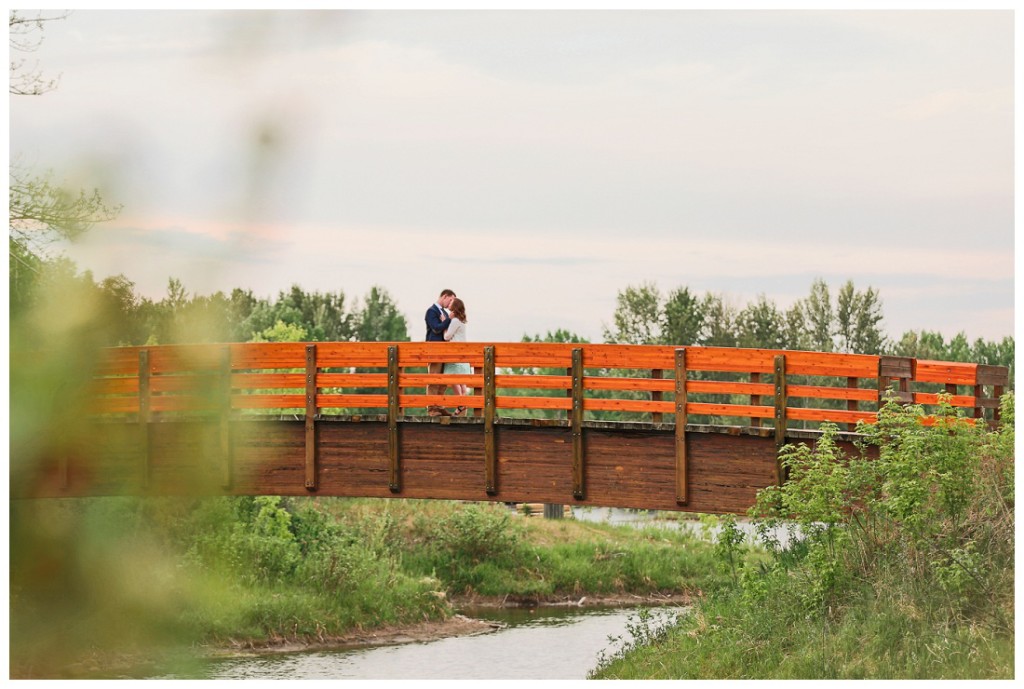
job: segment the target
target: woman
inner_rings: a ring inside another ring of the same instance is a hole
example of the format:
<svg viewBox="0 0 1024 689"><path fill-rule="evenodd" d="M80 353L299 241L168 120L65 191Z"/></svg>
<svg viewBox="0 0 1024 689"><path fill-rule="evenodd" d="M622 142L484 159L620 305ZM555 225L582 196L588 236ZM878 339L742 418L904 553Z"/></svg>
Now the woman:
<svg viewBox="0 0 1024 689"><path fill-rule="evenodd" d="M467 320L464 302L456 297L449 306L450 318L450 323L444 334L445 341L466 342L466 326ZM443 373L462 374L471 374L472 370L468 363L445 363ZM452 386L457 395L468 395L468 386L462 384ZM460 406L453 412L453 416L460 416L466 413L466 406Z"/></svg>

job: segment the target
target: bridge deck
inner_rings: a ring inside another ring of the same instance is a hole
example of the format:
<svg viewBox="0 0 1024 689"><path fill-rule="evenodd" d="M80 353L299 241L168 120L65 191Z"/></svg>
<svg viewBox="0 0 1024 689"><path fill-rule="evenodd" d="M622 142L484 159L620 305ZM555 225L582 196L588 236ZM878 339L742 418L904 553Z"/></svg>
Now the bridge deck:
<svg viewBox="0 0 1024 689"><path fill-rule="evenodd" d="M90 436L90 460L71 462L64 475L55 463L35 485L34 497L142 494L159 495L305 495L530 502L718 513L744 513L753 503L757 491L776 482L776 442L770 429L692 425L687 428L687 501L681 504L676 496L675 424L585 421L583 428L584 459L582 492L574 489L572 424L563 420L502 419L494 428L497 461L494 479L487 477L484 419L409 417L398 424L398 474L394 474L387 416L340 416L319 419L316 426L315 489L308 488L305 421L294 417L234 419L229 425L230 456L222 454L220 420L213 418L176 419L153 422L141 430L136 424L100 422ZM812 442L819 432L793 430L789 440ZM841 443L851 449L856 434L842 434Z"/></svg>

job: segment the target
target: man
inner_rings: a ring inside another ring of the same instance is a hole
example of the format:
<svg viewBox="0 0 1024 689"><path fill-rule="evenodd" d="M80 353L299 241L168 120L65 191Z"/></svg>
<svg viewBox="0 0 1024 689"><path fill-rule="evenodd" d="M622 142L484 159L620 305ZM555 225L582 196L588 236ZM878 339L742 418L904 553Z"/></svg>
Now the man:
<svg viewBox="0 0 1024 689"><path fill-rule="evenodd" d="M445 341L444 334L451 322L446 311L456 297L455 292L449 289L443 289L440 294L437 302L428 309L425 316L426 326L426 341ZM427 385L427 395L443 395L447 389L446 385L441 384ZM427 412L431 416L451 416L447 410L437 405L430 405ZM428 368L428 374L439 374L443 372L443 363L429 363Z"/></svg>

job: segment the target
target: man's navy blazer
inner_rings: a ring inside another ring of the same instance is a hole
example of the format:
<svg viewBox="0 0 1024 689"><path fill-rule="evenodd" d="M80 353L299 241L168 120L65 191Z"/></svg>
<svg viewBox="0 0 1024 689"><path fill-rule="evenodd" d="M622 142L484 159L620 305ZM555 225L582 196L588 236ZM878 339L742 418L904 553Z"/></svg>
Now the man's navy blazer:
<svg viewBox="0 0 1024 689"><path fill-rule="evenodd" d="M433 304L426 312L425 319L427 328L426 333L426 341L444 341L444 334L451 322L450 319L441 320L441 315L440 308L437 304Z"/></svg>

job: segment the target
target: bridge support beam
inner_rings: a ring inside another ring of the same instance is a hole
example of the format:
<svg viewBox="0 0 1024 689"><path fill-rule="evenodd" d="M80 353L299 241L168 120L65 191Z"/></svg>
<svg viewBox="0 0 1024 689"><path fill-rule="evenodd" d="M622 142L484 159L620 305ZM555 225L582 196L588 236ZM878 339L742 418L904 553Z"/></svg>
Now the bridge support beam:
<svg viewBox="0 0 1024 689"><path fill-rule="evenodd" d="M582 348L573 348L572 353L572 409L571 413L572 447L573 497L578 500L585 500L585 463L583 429L584 382L583 353Z"/></svg>
<svg viewBox="0 0 1024 689"><path fill-rule="evenodd" d="M688 501L688 474L686 432L687 416L686 404L687 399L686 380L686 353L684 348L675 349L675 480L676 502L680 505L686 505Z"/></svg>
<svg viewBox="0 0 1024 689"><path fill-rule="evenodd" d="M651 376L652 380L659 380L663 379L663 369L651 369ZM652 423L658 424L663 422L663 416L662 412L651 412ZM653 391L650 393L651 401L661 402L663 399L663 395L661 391Z"/></svg>
<svg viewBox="0 0 1024 689"><path fill-rule="evenodd" d="M388 347L388 402L387 425L389 480L389 490L393 493L401 492L400 453L399 426L398 422L399 410L399 374L398 347L393 345Z"/></svg>
<svg viewBox="0 0 1024 689"><path fill-rule="evenodd" d="M316 417L317 411L316 396L317 390L316 381L317 365L315 344L307 344L305 348L306 380L305 441L305 488L309 491L316 491L318 487L317 445L316 430Z"/></svg>
<svg viewBox="0 0 1024 689"><path fill-rule="evenodd" d="M786 416L787 394L786 371L786 357L782 354L774 356L774 382L775 388L774 405L775 409L774 414L776 454L786 444L786 427L787 423ZM781 460L776 458L776 483L781 486L785 478Z"/></svg>
<svg viewBox="0 0 1024 689"><path fill-rule="evenodd" d="M993 409L991 423L994 425L1000 421L1000 399L1004 393L1005 387L1009 384L1008 371L1006 367L986 365L979 364L977 371L977 382L973 391L977 399L973 417L980 419L985 418L985 408ZM991 398L983 400L985 384L991 386L992 390Z"/></svg>
<svg viewBox="0 0 1024 689"><path fill-rule="evenodd" d="M149 358L149 350L143 348L139 353L139 412L138 416L140 443L140 484L143 490L147 489L149 485L151 457L150 433L151 411L151 380Z"/></svg>
<svg viewBox="0 0 1024 689"><path fill-rule="evenodd" d="M879 363L878 383L879 387L878 406L879 410L885 402L886 396L895 396L902 404L909 404L913 402L913 396L910 390L910 383L914 376L914 359L908 357L880 356ZM897 390L892 390L891 386L894 380L897 384Z"/></svg>
<svg viewBox="0 0 1024 689"><path fill-rule="evenodd" d="M496 413L495 404L496 395L495 374L495 359L493 346L486 346L484 353L484 384L483 388L484 406L484 413L483 417L485 488L485 492L489 495L497 494L497 457L495 431L495 417Z"/></svg>
<svg viewBox="0 0 1024 689"><path fill-rule="evenodd" d="M224 346L220 353L220 375L221 379L219 437L222 487L226 489L231 487L232 467L231 416L232 404L231 351L229 346Z"/></svg>

